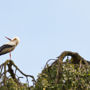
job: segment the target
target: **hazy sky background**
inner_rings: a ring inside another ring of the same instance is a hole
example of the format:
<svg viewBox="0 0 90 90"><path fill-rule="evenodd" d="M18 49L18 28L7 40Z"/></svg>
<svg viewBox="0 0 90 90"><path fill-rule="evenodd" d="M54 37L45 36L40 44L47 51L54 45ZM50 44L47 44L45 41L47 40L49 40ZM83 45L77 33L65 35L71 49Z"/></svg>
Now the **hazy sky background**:
<svg viewBox="0 0 90 90"><path fill-rule="evenodd" d="M74 51L77 52L86 59L89 60L90 60L90 0L0 0L0 45L4 44L5 43L9 41L4 38L5 35L11 38L12 38L15 36L21 37L20 38L20 43L17 47L12 53L12 59L18 67L22 70L27 74L30 74L35 76L35 77L40 73L43 68L45 64L48 59L55 58L60 55L60 53L66 50ZM5 60L9 59L9 55L7 54L8 55L0 56L0 64L4 62Z"/></svg>

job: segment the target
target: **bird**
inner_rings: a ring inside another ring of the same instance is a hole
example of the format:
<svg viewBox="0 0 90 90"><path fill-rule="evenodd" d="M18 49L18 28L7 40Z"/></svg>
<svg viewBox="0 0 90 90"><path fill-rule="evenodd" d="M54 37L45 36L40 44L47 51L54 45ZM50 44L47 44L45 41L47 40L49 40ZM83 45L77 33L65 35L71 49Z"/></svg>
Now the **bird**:
<svg viewBox="0 0 90 90"><path fill-rule="evenodd" d="M10 59L11 61L11 53L19 43L20 41L19 37L15 37L11 39L5 36L5 38L9 40L10 41L4 44L5 45L0 46L0 56L5 54L9 53Z"/></svg>

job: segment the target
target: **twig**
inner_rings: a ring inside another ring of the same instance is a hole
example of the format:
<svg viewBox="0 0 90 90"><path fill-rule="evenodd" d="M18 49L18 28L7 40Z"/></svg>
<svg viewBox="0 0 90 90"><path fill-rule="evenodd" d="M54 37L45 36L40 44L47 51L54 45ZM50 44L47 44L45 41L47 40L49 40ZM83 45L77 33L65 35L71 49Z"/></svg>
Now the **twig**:
<svg viewBox="0 0 90 90"><path fill-rule="evenodd" d="M46 63L44 69L45 69L49 62L53 60L54 61L57 59L49 59Z"/></svg>

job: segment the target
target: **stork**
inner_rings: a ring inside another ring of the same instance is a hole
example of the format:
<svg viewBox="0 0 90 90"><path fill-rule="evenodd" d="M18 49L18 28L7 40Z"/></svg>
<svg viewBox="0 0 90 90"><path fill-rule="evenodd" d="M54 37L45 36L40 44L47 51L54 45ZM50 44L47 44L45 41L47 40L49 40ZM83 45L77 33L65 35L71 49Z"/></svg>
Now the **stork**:
<svg viewBox="0 0 90 90"><path fill-rule="evenodd" d="M10 54L10 60L11 58L11 52L13 51L18 44L20 40L19 39L18 37L13 37L15 38L11 39L7 37L4 38L6 38L10 41L0 47L0 55L4 55L5 54L10 53L9 56Z"/></svg>

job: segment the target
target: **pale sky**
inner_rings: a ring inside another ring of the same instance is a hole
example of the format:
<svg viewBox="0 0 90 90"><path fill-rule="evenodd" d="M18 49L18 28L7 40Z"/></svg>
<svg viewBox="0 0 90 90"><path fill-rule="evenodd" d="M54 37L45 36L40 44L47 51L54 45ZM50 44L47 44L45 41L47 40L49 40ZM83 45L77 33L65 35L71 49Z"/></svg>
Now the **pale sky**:
<svg viewBox="0 0 90 90"><path fill-rule="evenodd" d="M20 43L12 53L12 59L15 63L24 73L36 76L40 73L43 68L45 64L48 59L55 58L60 55L60 53L66 50L73 51L77 52L86 59L89 60L90 60L90 0L1 0L0 3L0 45L2 45L7 42L9 41L4 38L4 36L7 36L11 38L12 38L15 36L21 37L20 38ZM0 64L4 62L5 60L9 59L9 55L8 54L6 55L0 56Z"/></svg>

